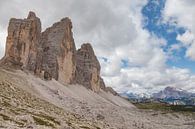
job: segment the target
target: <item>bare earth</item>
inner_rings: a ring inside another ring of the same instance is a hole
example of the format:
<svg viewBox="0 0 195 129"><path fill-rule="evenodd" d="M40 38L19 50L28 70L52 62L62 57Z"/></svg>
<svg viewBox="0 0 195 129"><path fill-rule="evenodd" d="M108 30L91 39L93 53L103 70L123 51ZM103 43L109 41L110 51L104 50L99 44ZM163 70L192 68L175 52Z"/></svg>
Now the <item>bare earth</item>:
<svg viewBox="0 0 195 129"><path fill-rule="evenodd" d="M9 70L5 70L0 67L0 129L16 129L20 128L27 129L25 128L34 129L54 129L52 128L61 129L195 129L195 121L191 115L184 115L177 113L165 113L163 112L139 110L133 105L121 97L115 96L109 93L102 91L98 94L91 91L82 86L78 85L64 85L54 80L49 81L45 81L27 72Z"/></svg>

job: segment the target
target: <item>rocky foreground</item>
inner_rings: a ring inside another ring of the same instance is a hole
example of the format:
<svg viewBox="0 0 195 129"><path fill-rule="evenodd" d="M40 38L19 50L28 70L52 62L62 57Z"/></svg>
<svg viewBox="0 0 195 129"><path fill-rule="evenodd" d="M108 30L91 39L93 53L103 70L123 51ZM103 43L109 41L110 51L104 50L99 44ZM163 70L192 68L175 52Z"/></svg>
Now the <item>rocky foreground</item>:
<svg viewBox="0 0 195 129"><path fill-rule="evenodd" d="M49 81L46 81L34 76L34 75L18 70L6 70L1 68L0 71L0 128L5 129L17 129L21 128L26 129L26 128L33 129L103 129L195 129L195 122L191 114L185 115L177 113L172 113L156 111L150 111L140 110L133 106L132 104L120 97L104 91L102 89L98 94L82 86L78 85L64 85L57 81L53 79Z"/></svg>

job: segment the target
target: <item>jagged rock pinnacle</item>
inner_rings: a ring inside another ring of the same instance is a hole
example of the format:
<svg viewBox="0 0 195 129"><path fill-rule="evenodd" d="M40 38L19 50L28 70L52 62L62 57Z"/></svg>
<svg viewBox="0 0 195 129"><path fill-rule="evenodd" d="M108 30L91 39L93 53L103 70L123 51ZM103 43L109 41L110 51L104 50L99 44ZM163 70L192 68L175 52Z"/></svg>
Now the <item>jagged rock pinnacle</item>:
<svg viewBox="0 0 195 129"><path fill-rule="evenodd" d="M102 81L100 75L100 66L99 62L96 57L92 47L91 44L87 43L85 44L83 44L80 49L77 50L77 54L76 57L77 61L76 68L76 79L77 83L81 84L87 87L88 88L92 89L93 91L98 92L102 86L100 86L105 84L100 81Z"/></svg>
<svg viewBox="0 0 195 129"><path fill-rule="evenodd" d="M27 19L31 19L36 18L36 14L34 12L30 11L28 15Z"/></svg>
<svg viewBox="0 0 195 129"><path fill-rule="evenodd" d="M8 30L8 34L6 44L6 48L5 57L1 60L1 64L3 64L7 66L19 67L20 68L35 67L35 63L36 53L37 46L41 36L41 23L39 18L34 17L33 19L16 19L14 18L10 19ZM29 16L33 16L32 12Z"/></svg>
<svg viewBox="0 0 195 129"><path fill-rule="evenodd" d="M76 50L72 30L72 24L71 19L67 17L62 19L58 22L54 24L43 32L41 32L41 23L39 19L34 12L30 11L28 15L27 19L19 19L11 18L8 29L8 34L6 44L6 52L4 57L0 62L1 65L9 67L18 68L23 70L27 70L34 73L36 75L47 80L51 80L53 78L65 84L71 84L75 83L83 85L88 88L96 92L100 91L100 89L106 90L105 85L103 80L100 76L100 65L98 60L94 53L93 48L90 43L83 44L80 49Z"/></svg>

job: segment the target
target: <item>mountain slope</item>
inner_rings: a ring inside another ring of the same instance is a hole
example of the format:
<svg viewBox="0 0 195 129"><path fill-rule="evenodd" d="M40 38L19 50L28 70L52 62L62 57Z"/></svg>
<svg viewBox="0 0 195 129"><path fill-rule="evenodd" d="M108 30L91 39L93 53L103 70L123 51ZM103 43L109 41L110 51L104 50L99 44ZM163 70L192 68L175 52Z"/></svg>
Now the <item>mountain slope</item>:
<svg viewBox="0 0 195 129"><path fill-rule="evenodd" d="M95 129L117 129L121 128L126 129L137 129L141 128L146 129L165 129L169 128L174 129L188 129L193 127L193 119L189 116L184 116L184 115L175 113L174 115L170 113L163 114L160 112L151 112L140 110L136 108L130 103L122 98L103 91L96 93L82 86L76 85L64 85L54 80L49 81L45 81L35 76L30 73L17 70L10 70L0 69L0 103L1 101L0 110L0 124L1 128L28 128L26 127L39 129L48 128L71 128L80 129L84 128Z"/></svg>
<svg viewBox="0 0 195 129"><path fill-rule="evenodd" d="M29 84L26 82L25 78L21 78L21 76L16 76L16 74L10 73L10 70L9 73L8 73L1 69L0 74L0 124L0 128L34 128L38 129L49 128L59 128L61 127L66 128L70 127L74 128L78 128L87 127L96 129L98 127L94 121L93 122L85 119L78 114L68 112L64 110L58 106L39 98L40 94L35 92L37 91L36 90L32 88L28 88Z"/></svg>

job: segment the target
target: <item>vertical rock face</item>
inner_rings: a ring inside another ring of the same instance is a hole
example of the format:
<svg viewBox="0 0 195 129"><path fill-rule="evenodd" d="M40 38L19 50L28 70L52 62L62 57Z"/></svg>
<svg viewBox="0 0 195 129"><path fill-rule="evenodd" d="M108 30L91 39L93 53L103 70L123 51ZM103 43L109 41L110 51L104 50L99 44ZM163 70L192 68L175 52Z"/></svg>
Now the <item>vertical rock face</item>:
<svg viewBox="0 0 195 129"><path fill-rule="evenodd" d="M100 88L105 91L106 91L106 87L103 79L100 77Z"/></svg>
<svg viewBox="0 0 195 129"><path fill-rule="evenodd" d="M40 44L41 44L41 48L39 52L41 56L37 60L37 68L34 70L37 72L44 72L44 78L46 79L55 78L55 79L65 83L72 83L74 79L76 67L75 58L76 50L74 41L71 29L72 29L72 24L69 18L65 18L61 20L62 21L56 23L51 27L47 29L42 34Z"/></svg>
<svg viewBox="0 0 195 129"><path fill-rule="evenodd" d="M26 68L30 68L35 66L36 52L36 46L38 45L41 33L41 26L40 19L36 17L36 15L32 12L30 12L27 19L18 19L12 18L9 23L7 40L6 43L6 52L4 58L0 62L9 66L19 67Z"/></svg>
<svg viewBox="0 0 195 129"><path fill-rule="evenodd" d="M6 44L6 52L4 57L0 61L1 65L10 67L18 68L30 71L42 78L49 80L53 78L57 80L66 84L71 84L75 83L80 84L96 92L100 91L100 89L107 91L103 80L100 76L100 65L96 57L92 47L89 43L83 44L79 50L76 50L72 32L72 24L70 18L65 18L60 21L56 23L51 27L47 28L44 32L41 33L41 23L39 18L31 11L26 19L19 19L11 18L8 29L8 34Z"/></svg>
<svg viewBox="0 0 195 129"><path fill-rule="evenodd" d="M104 85L104 83L100 76L100 65L94 53L92 46L88 43L87 44L83 44L80 49L77 50L77 54L76 57L77 61L76 68L76 82L85 86L90 89L91 89L96 92L100 91L101 86L102 87L106 87Z"/></svg>

